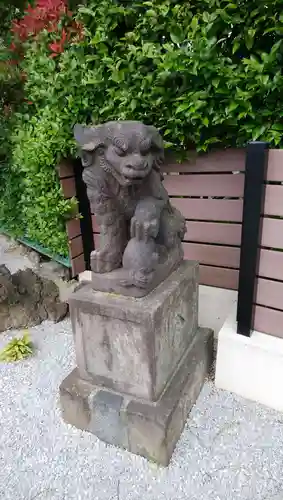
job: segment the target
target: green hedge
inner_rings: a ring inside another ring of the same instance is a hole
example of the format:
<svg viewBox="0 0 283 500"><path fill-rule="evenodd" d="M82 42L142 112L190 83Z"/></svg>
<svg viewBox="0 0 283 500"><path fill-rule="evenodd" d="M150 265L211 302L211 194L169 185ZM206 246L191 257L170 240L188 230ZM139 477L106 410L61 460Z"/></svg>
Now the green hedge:
<svg viewBox="0 0 283 500"><path fill-rule="evenodd" d="M283 26L282 1L248 1L208 0L184 2L154 0L148 1L88 0L78 8L77 17L85 25L83 41L70 41L62 54L51 59L49 45L54 35L45 33L35 42L28 44L23 65L27 78L25 85L26 98L31 102L17 117L17 123L13 131L13 159L10 166L10 178L11 192L15 199L4 212L6 223L16 225L24 230L27 236L62 254L68 253L64 225L72 207L62 199L55 167L62 157L77 154L72 135L72 127L76 122L97 123L112 119L136 119L155 124L161 131L169 146L177 150L192 148L202 151L212 147L244 146L251 139L268 140L273 148L282 146L283 114L282 38Z"/></svg>
<svg viewBox="0 0 283 500"><path fill-rule="evenodd" d="M0 0L0 227L1 225L1 214L9 213L9 224L12 225L11 207L15 205L17 192L16 185L16 179L11 181L10 169L12 150L10 138L15 122L14 112L17 111L19 105L22 101L23 95L23 85L20 76L19 70L16 66L8 64L13 56L7 49L12 40L12 36L10 30L12 20L21 16L25 6L25 0L12 0L8 2Z"/></svg>

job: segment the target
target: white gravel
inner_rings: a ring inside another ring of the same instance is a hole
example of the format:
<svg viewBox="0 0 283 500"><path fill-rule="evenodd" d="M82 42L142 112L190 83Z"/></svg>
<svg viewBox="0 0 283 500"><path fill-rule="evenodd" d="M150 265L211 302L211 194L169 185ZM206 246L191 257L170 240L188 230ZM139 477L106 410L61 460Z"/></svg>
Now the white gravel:
<svg viewBox="0 0 283 500"><path fill-rule="evenodd" d="M58 403L58 385L75 365L73 343L69 320L56 325L47 322L30 330L37 349L33 358L14 364L0 364L0 499L9 500L203 500L283 500L283 415L242 399L223 391L216 390L212 382L207 382L192 413L168 468L160 468L144 459L104 444L90 434L82 432L65 424L61 418ZM10 332L0 336L0 348L5 343L18 332Z"/></svg>

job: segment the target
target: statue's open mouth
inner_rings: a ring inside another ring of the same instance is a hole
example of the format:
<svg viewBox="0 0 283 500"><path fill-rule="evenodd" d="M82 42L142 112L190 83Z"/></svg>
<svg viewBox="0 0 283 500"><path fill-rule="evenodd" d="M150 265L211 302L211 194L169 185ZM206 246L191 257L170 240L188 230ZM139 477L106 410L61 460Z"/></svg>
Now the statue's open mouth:
<svg viewBox="0 0 283 500"><path fill-rule="evenodd" d="M134 168L124 167L123 171L123 175L124 179L128 182L132 182L137 183L143 181L146 176L148 172L148 168L147 167L139 168Z"/></svg>
<svg viewBox="0 0 283 500"><path fill-rule="evenodd" d="M124 176L127 181L138 182L143 180L145 178L142 176Z"/></svg>

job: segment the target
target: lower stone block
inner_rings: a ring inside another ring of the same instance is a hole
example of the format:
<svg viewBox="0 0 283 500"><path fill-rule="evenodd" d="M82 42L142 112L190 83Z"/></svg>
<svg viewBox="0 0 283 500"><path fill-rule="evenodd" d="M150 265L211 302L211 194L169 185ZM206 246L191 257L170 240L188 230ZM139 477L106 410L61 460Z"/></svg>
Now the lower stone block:
<svg viewBox="0 0 283 500"><path fill-rule="evenodd" d="M156 403L146 401L108 389L96 386L90 382L81 379L76 368L60 385L60 398L63 418L67 422L79 428L93 433L106 442L126 449L133 453L141 455L162 465L167 466L182 431L188 415L198 396L211 363L213 346L213 335L211 330L199 328L182 358L173 376L159 399Z"/></svg>

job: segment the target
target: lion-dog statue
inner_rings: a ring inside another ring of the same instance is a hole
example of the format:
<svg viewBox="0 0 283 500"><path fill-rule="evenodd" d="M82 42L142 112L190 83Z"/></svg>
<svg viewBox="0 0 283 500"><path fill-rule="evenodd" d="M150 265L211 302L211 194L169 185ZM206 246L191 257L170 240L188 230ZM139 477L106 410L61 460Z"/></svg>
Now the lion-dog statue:
<svg viewBox="0 0 283 500"><path fill-rule="evenodd" d="M100 248L93 251L91 255L91 268L94 273L103 274L108 276L116 270L121 270L115 274L119 284L119 289L130 287L144 290L143 295L156 286L174 270L183 258L181 241L186 231L185 220L178 210L172 207L168 194L162 183L163 177L160 170L164 157L164 150L162 138L156 128L137 121L113 121L101 125L87 127L77 124L74 129L74 136L79 146L83 169L83 180L86 185L91 208L100 230ZM113 279L111 291L117 291Z"/></svg>

